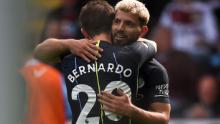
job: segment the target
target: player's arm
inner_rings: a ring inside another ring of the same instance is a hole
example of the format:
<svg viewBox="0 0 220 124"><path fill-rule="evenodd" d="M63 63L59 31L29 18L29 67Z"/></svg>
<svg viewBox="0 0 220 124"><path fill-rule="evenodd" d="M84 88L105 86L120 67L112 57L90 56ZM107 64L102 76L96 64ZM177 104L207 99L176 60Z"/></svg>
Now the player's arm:
<svg viewBox="0 0 220 124"><path fill-rule="evenodd" d="M170 104L164 103L157 102L159 103L155 103L151 104L150 109L151 110L147 110L149 111L140 108L136 106L131 106L130 118L134 121L139 123L140 124L168 124L170 116L170 111L171 109Z"/></svg>
<svg viewBox="0 0 220 124"><path fill-rule="evenodd" d="M157 52L157 43L154 41L144 38L138 38L138 41L141 41L147 43L151 45L153 50L156 52Z"/></svg>
<svg viewBox="0 0 220 124"><path fill-rule="evenodd" d="M149 40L144 38L140 38L137 40L142 42L144 46L146 46L147 49L145 51L145 58L148 58L146 59L147 61L155 57L157 50L157 45L155 41Z"/></svg>
<svg viewBox="0 0 220 124"><path fill-rule="evenodd" d="M141 69L144 74L144 80L150 84L148 85L143 85L145 86L143 91L144 97L148 98L146 102L150 103L149 110L146 109L148 108L140 108L132 104L130 97L122 92L122 91L118 90L118 92L120 96L115 96L107 92L102 92L102 93L98 95L99 99L99 100L103 105L104 110L113 112L114 113L129 117L130 118L135 122L139 124L168 124L168 123L170 116L170 112L171 108L169 103L168 90L168 76L166 70L154 60L150 62L146 62Z"/></svg>
<svg viewBox="0 0 220 124"><path fill-rule="evenodd" d="M170 104L157 102L151 104L150 109L150 110L141 109L133 104L132 103L130 97L124 93L123 92L123 91L118 90L118 94L121 96L115 96L105 91L101 92L101 94L98 94L99 99L97 100L103 104L103 108L105 111L109 111L120 115L126 116L132 119L133 122L140 124L168 124L170 112Z"/></svg>
<svg viewBox="0 0 220 124"><path fill-rule="evenodd" d="M145 99L144 100L144 104L149 104L148 108L149 110L148 111L135 107L134 107L133 111L135 111L131 116L133 119L140 120L140 122L147 122L151 124L158 124L156 123L163 124L168 124L170 117L171 106L170 105L169 100L168 81L169 83L168 75L166 70L157 60L153 59L152 61L148 62L145 63L141 68L140 73L142 73L143 77L143 78L146 83L140 92L144 95ZM146 109L148 109L147 108L143 108Z"/></svg>
<svg viewBox="0 0 220 124"><path fill-rule="evenodd" d="M49 63L55 63L60 61L60 57L66 54L67 53L71 53L78 56L82 58L88 62L90 62L90 60L94 60L98 57L100 57L100 55L98 52L102 51L102 49L93 44L97 41L90 41L87 39L76 40L74 39L58 39L50 38L41 43L37 45L34 51L34 56L38 59L44 62Z"/></svg>

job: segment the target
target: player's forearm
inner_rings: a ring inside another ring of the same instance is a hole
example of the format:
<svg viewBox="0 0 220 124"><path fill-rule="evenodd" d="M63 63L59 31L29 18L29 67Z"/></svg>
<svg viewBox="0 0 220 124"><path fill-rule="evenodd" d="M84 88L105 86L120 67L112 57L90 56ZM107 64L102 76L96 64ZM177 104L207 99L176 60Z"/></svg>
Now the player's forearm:
<svg viewBox="0 0 220 124"><path fill-rule="evenodd" d="M131 108L130 115L129 115L132 120L139 123L140 124L168 124L169 120L169 116L166 115L166 113L154 112L144 110L139 108L135 106L132 106Z"/></svg>
<svg viewBox="0 0 220 124"><path fill-rule="evenodd" d="M49 63L54 63L58 61L59 61L60 54L61 55L67 52L68 52L68 48L66 44L67 40L62 40L50 38L50 39L45 40L45 41L40 44L37 45L34 51L34 56L38 59L44 62Z"/></svg>

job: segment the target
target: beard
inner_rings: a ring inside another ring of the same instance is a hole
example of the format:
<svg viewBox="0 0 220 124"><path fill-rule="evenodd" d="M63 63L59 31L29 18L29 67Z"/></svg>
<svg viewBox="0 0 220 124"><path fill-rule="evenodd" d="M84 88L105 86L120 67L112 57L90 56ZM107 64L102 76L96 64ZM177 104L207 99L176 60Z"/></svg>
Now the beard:
<svg viewBox="0 0 220 124"><path fill-rule="evenodd" d="M137 41L138 37L138 34L137 36L135 35L129 36L123 33L119 32L113 32L112 35L112 41L114 45L125 45L130 44L136 41Z"/></svg>

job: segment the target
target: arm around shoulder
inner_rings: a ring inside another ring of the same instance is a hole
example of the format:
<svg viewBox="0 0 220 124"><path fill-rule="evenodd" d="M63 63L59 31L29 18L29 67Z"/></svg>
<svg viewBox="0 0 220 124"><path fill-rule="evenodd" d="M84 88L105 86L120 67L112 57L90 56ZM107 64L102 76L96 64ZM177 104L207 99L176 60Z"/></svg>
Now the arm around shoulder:
<svg viewBox="0 0 220 124"><path fill-rule="evenodd" d="M143 38L139 38L138 41L146 42L147 43L151 45L152 45L155 50L155 54L157 51L157 43L155 41Z"/></svg>
<svg viewBox="0 0 220 124"><path fill-rule="evenodd" d="M60 61L60 57L63 53L64 54L70 50L68 50L68 46L67 44L68 40L60 39L50 38L46 40L36 46L34 52L34 57L44 62L49 63L55 63Z"/></svg>
<svg viewBox="0 0 220 124"><path fill-rule="evenodd" d="M71 53L82 58L83 59L88 62L90 62L90 60L94 60L102 56L98 53L102 51L104 51L103 50L95 45L96 41L92 41L88 39L82 39L78 40L74 39L57 39L51 38L46 40L40 44L36 46L34 53L35 57L40 60L47 63L55 63L60 61L60 58L66 54Z"/></svg>

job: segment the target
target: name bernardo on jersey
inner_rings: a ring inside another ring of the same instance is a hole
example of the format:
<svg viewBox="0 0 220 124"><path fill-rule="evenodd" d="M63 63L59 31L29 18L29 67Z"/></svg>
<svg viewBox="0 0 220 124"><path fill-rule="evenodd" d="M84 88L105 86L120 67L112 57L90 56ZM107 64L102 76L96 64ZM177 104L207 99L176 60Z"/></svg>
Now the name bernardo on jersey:
<svg viewBox="0 0 220 124"><path fill-rule="evenodd" d="M113 73L120 74L127 78L129 78L132 74L132 70L129 68L125 68L121 65L120 64L116 65L115 65L112 63L108 63L107 65L102 63L98 64L97 65L97 69L98 73L100 71ZM92 64L88 64L85 66L80 66L74 69L70 75L69 73L67 77L71 83L73 83L78 77L88 73L96 72L96 64L94 63Z"/></svg>

